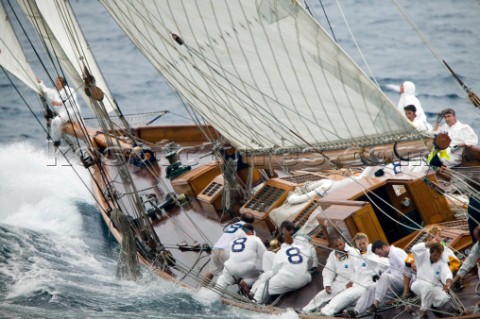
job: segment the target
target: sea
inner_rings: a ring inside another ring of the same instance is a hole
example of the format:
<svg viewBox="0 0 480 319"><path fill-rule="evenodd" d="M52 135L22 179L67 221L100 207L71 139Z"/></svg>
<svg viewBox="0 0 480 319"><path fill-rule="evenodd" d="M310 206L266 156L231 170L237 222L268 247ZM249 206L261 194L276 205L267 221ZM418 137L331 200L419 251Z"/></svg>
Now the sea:
<svg viewBox="0 0 480 319"><path fill-rule="evenodd" d="M101 219L89 190L90 181L86 172L78 163L71 164L53 159L46 142L41 109L36 102L37 97L15 79L12 83L5 73L0 70L0 318L231 318L297 318L294 310L280 316L269 316L252 313L221 305L216 299L197 292L190 292L159 279L144 269L142 279L138 282L116 279L116 270L119 247ZM447 107L455 108L459 121L470 124L480 134L480 113L468 101L464 92L440 61L445 60L470 89L480 93L480 30L479 26L480 0L445 0L427 1L405 0L342 0L306 0L311 12L319 22L353 58L376 81L395 105L398 101L400 84L406 80L415 82L418 96L432 124L437 112ZM180 123L191 122L177 94L140 53L97 0L73 0L71 4L114 96L125 114L167 110L170 114L159 119L156 123ZM399 5L416 27L410 25L395 4ZM41 78L46 76L38 65L35 70Z"/></svg>

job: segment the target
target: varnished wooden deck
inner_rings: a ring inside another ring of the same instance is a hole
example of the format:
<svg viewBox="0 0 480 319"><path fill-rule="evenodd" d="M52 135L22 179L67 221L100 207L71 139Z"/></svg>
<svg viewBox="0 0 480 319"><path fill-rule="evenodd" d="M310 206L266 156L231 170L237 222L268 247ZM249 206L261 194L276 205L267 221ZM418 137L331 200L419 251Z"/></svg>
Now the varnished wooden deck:
<svg viewBox="0 0 480 319"><path fill-rule="evenodd" d="M178 249L178 245L183 243L192 244L196 241L201 244L205 243L213 245L223 232L223 228L229 220L220 214L204 211L198 201L194 198L190 198L188 203L180 207L173 208L152 221L155 231L162 242L172 253L178 264L186 268L192 268L196 273L208 261L209 255L204 252L200 254L196 252L182 252ZM228 299L224 299L224 303L254 311L268 313L274 313L286 308L302 309L314 295L323 288L322 283L321 266L310 284L295 292L284 295L276 306L281 309L275 309L269 306L262 306L251 303L246 300L242 301ZM136 187L140 192L155 193L161 201L167 192L173 191L170 181L165 177L165 169L168 163L163 154L156 154L159 161L155 166L147 168L140 168L129 166ZM474 273L466 277L465 289L456 294L466 307L474 306L480 299L475 290L478 279ZM198 288L200 280L204 272L208 270L207 265L195 279L174 269L172 270L173 276L158 270L153 270L166 279L177 281L187 287ZM181 161L185 164L191 163L199 165L214 160L211 156L201 157L209 152L207 148L197 152L186 152L181 155ZM392 308L379 314L384 318L413 318L410 314L404 313L402 308ZM116 183L119 193L125 192L119 179L118 172L114 165L105 165L109 174ZM269 231L266 224L262 222L256 223L257 233L265 240L269 239ZM104 218L115 237L120 241L121 236L108 219L105 209L102 213ZM325 263L329 250L326 248L318 247L320 265ZM106 209L107 203L101 195L101 189L96 188L99 205ZM301 318L321 318L323 317L300 314ZM94 173L100 187L104 187L97 172ZM473 314L464 318L480 318L480 314ZM151 268L149 260L143 260L144 264ZM332 196L332 200L348 199ZM429 318L433 318L432 313Z"/></svg>

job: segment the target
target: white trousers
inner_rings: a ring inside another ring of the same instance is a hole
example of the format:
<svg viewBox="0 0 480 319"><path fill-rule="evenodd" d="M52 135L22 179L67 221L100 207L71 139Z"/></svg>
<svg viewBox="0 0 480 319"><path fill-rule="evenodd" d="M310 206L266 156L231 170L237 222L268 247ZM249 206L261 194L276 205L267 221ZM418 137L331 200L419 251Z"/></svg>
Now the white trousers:
<svg viewBox="0 0 480 319"><path fill-rule="evenodd" d="M273 260L276 254L277 253L275 253L271 251L266 251L263 256L262 263L262 268L264 272L271 271L272 269Z"/></svg>
<svg viewBox="0 0 480 319"><path fill-rule="evenodd" d="M380 278L377 282L377 286L375 290L375 299L381 303L389 299L395 298L402 295L403 289L403 276L393 275L389 273L383 273Z"/></svg>
<svg viewBox="0 0 480 319"><path fill-rule="evenodd" d="M442 286L435 285L431 283L421 280L417 280L412 284L411 289L415 294L421 298L421 304L420 311L426 311L431 308L432 305L436 307L441 307L447 303L450 299L450 296L444 291Z"/></svg>
<svg viewBox="0 0 480 319"><path fill-rule="evenodd" d="M366 288L362 286L355 286L346 289L335 296L330 301L326 306L321 309L321 314L328 316L332 316L336 313L341 312L341 311L357 301L364 292Z"/></svg>
<svg viewBox="0 0 480 319"><path fill-rule="evenodd" d="M319 292L303 309L304 312L312 312L319 307L325 302L327 302L346 289L346 286L347 282L341 281L337 281L335 280L331 285L331 294L328 294L325 290L325 289Z"/></svg>
<svg viewBox="0 0 480 319"><path fill-rule="evenodd" d="M375 297L376 283L374 284L369 286L361 295L357 301L357 302L354 309L358 314L362 314L367 310L369 306L373 304Z"/></svg>
<svg viewBox="0 0 480 319"><path fill-rule="evenodd" d="M62 136L62 127L66 122L67 124L68 120L66 120L59 116L55 116L51 121L51 130L50 135L53 141L60 141Z"/></svg>
<svg viewBox="0 0 480 319"><path fill-rule="evenodd" d="M243 279L248 285L252 285L257 278L259 277L260 273L254 264L248 265L239 265L231 264L229 265L225 265L222 275L218 278L217 283L218 288L222 289L228 286L235 284L240 280Z"/></svg>
<svg viewBox="0 0 480 319"><path fill-rule="evenodd" d="M257 303L261 303L262 304L266 303L269 297L268 293L265 288L265 283L273 276L273 272L271 271L267 271L263 273L262 273L255 283L253 285L250 291L250 292L254 294L254 298Z"/></svg>
<svg viewBox="0 0 480 319"><path fill-rule="evenodd" d="M214 276L218 275L222 272L224 268L224 264L229 257L229 252L223 249L215 249L212 251L209 270Z"/></svg>
<svg viewBox="0 0 480 319"><path fill-rule="evenodd" d="M292 291L296 290L308 284L311 280L311 276L308 272L305 276L295 278L295 281L286 281L284 276L280 273L274 275L270 270L269 272L263 273L253 286L251 292L254 293L254 298L257 302L262 304L267 303L270 296L283 294Z"/></svg>

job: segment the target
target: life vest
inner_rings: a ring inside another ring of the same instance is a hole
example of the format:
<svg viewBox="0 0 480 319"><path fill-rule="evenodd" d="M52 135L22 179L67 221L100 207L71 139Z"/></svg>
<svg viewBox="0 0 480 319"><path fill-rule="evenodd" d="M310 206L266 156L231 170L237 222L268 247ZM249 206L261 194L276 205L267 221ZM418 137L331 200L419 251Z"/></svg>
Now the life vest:
<svg viewBox="0 0 480 319"><path fill-rule="evenodd" d="M445 150L443 150L433 149L430 153L427 158L427 163L432 166L439 167L441 167L443 164L440 159L442 158L446 160L450 160L450 155L445 148Z"/></svg>
<svg viewBox="0 0 480 319"><path fill-rule="evenodd" d="M454 274L460 269L461 265L461 263L459 259L455 257L450 255L449 257L448 255L448 263L449 267L453 274Z"/></svg>

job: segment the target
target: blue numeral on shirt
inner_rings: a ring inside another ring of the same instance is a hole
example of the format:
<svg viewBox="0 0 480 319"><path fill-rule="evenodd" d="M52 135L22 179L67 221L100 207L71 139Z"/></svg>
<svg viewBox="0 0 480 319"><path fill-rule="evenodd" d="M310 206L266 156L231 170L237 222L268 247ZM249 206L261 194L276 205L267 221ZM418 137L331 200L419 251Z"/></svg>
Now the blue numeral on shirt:
<svg viewBox="0 0 480 319"><path fill-rule="evenodd" d="M228 233L235 233L237 230L242 228L242 225L240 224L233 224L229 226L228 226L226 230L223 232Z"/></svg>
<svg viewBox="0 0 480 319"><path fill-rule="evenodd" d="M232 252L241 252L246 248L245 243L247 240L247 238L243 237L241 238L239 238L233 241L232 246Z"/></svg>
<svg viewBox="0 0 480 319"><path fill-rule="evenodd" d="M299 249L295 248L290 248L286 250L286 253L288 257L288 261L292 264L299 264L303 262L303 258Z"/></svg>

